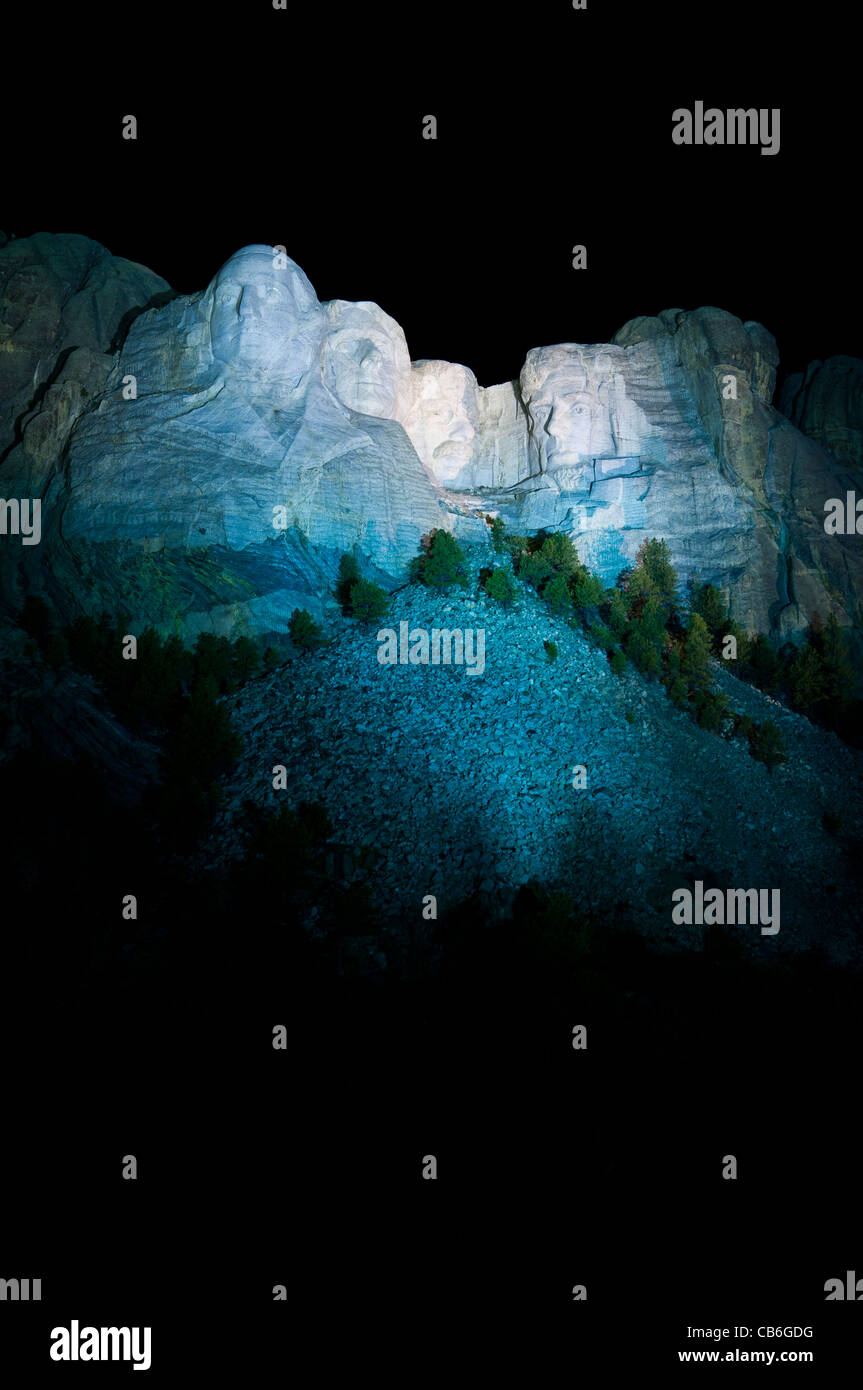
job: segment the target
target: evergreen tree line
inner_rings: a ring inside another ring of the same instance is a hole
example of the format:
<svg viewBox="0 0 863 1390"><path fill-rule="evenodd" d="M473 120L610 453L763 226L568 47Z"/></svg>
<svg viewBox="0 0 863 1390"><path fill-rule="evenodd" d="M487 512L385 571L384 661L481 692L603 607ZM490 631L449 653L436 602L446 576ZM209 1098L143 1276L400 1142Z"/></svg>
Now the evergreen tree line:
<svg viewBox="0 0 863 1390"><path fill-rule="evenodd" d="M859 745L861 701L853 697L854 679L847 642L833 613L824 624L816 614L800 648L789 642L777 650L763 633L750 637L729 614L715 585L690 579L682 599L666 541L654 537L643 542L633 563L610 588L579 559L576 547L566 534L541 531L531 538L508 533L502 519L489 517L493 550L510 562L482 569L479 580L484 591L506 610L517 602L520 582L536 591L552 613L581 629L606 652L612 670L619 675L631 664L647 679L661 681L674 705L688 712L703 728L746 738L752 755L770 768L786 759L780 730L772 719L760 723L733 710L711 679L710 658L724 659L735 675ZM451 533L440 528L423 537L420 553L411 564L410 580L436 590L469 584L469 567L461 546ZM381 622L389 609L389 596L379 584L361 578L356 557L346 553L341 560L335 592L344 614L364 623ZM306 610L296 610L289 626L296 647L310 652L326 642L322 630ZM558 646L549 640L544 645L549 662L558 659Z"/></svg>
<svg viewBox="0 0 863 1390"><path fill-rule="evenodd" d="M332 828L321 806L305 805L272 813L247 803L237 829L243 854L222 874L200 877L184 887L186 870L167 851L188 851L210 824L219 800L219 782L235 763L241 747L223 699L256 673L277 666L283 654L247 637L230 640L203 633L191 649L148 628L138 637L137 660L122 659L127 621L81 618L61 629L47 603L30 596L20 618L49 664L89 673L118 721L161 749L160 775L141 808L130 810L112 804L96 766L57 768L33 751L8 759L2 771L7 799L16 811L8 848L22 885L20 902L9 919L42 923L31 949L42 958L47 944L60 972L84 950L140 968L160 963L160 953L182 934L191 957L232 950L237 926L256 905L249 946L266 960L304 964L325 976L340 970L350 935L375 935L380 925L368 895L372 860L367 852L348 853L344 870L330 860ZM513 563L485 573L485 591L504 604L515 603L523 583L534 589L551 611L587 632L619 672L632 665L707 728L721 728L748 739L752 751L770 764L784 754L767 728L730 711L721 695L710 688L709 664L729 635L738 638L734 673L786 695L799 708L829 716L847 706L850 668L838 623L813 624L802 648L777 653L762 636L750 640L729 618L714 586L693 584L685 613L665 541L645 541L632 568L609 590L580 563L573 543L565 535L509 536L495 523L494 549ZM578 968L593 952L593 931L570 895L536 886L519 903L512 926L512 969L523 970L526 950L540 969ZM440 530L425 539L413 579L436 589L469 583L463 550L450 534ZM344 556L337 591L345 610L359 621L374 621L385 614L389 599L380 587L360 579L353 556ZM150 900L132 957L119 957L117 941L136 935L134 924L104 926L131 883L145 883ZM464 911L465 941L455 930L446 950L450 969L476 951L477 969L489 969L485 937L474 933L475 903ZM71 907L80 902L87 937L69 931L51 898L51 881L61 880ZM716 932L717 950L732 950L733 939ZM311 911L318 931L313 949L306 926ZM143 868L130 875L125 860L131 851ZM45 806L45 788L50 785L57 821ZM558 657L557 646L544 643L549 661ZM399 955L394 933L384 951ZM39 907L39 882L44 883L44 912ZM46 858L53 868L50 881L42 872Z"/></svg>
<svg viewBox="0 0 863 1390"><path fill-rule="evenodd" d="M736 637L736 656L727 662L735 675L766 692L776 696L813 721L835 732L847 742L862 746L861 728L862 701L854 695L855 679L847 641L835 615L830 613L825 623L815 612L800 647L789 641L776 648L763 633L750 638L729 616L718 590L711 584L691 584L691 606L702 616L709 634L712 654L722 656L726 636Z"/></svg>
<svg viewBox="0 0 863 1390"><path fill-rule="evenodd" d="M643 541L632 567L624 571L611 589L579 560L576 547L565 534L541 532L530 538L508 533L501 518L492 520L492 543L496 553L509 555L516 578L533 588L556 616L581 629L605 651L614 674L621 675L630 663L648 680L660 680L675 706L684 710L704 728L716 732L727 732L746 738L751 754L770 768L786 759L781 733L773 720L759 722L730 710L726 697L713 686L709 662L723 636L732 635L745 646L746 636L723 612L722 619L699 591L693 597L687 614L678 596L678 582L666 541L655 538ZM509 570L498 567L485 575L484 588L506 607L516 600L517 587ZM557 658L554 643L545 646L550 660ZM715 625L712 631L704 617L704 608Z"/></svg>
<svg viewBox="0 0 863 1390"><path fill-rule="evenodd" d="M515 574L537 590L553 611L576 622L607 652L612 669L619 675L630 661L646 678L661 680L674 704L689 710L702 727L719 731L730 726L734 733L747 738L754 756L771 765L784 759L780 732L772 720L760 724L731 710L724 696L713 687L709 673L709 657L725 660L734 674L860 747L862 702L853 695L855 681L847 642L834 613L824 622L815 614L801 646L788 642L777 649L763 633L750 637L730 615L715 585L689 580L685 605L678 596L678 581L666 542L655 537L642 543L633 566L623 572L610 590L580 563L575 548L566 536L555 534L526 538L508 534L500 517L491 526L494 549L511 554ZM487 592L509 604L516 595L510 574L497 569L486 583Z"/></svg>
<svg viewBox="0 0 863 1390"><path fill-rule="evenodd" d="M98 754L58 761L34 728L28 743L0 763L0 787L5 803L16 808L8 829L7 854L13 868L7 906L11 917L28 929L6 935L2 965L8 979L53 978L67 986L88 987L109 978L118 1000L167 970L192 973L214 952L226 960L249 913L258 914L249 946L286 966L300 964L316 976L340 971L348 937L375 932L368 887L375 857L368 849L332 848L333 828L322 806L309 802L271 812L247 800L233 828L239 853L216 874L199 873L190 857L211 827L221 799L221 783L234 767L243 747L223 699L257 674L280 665L285 654L259 640L201 635L192 648L147 628L138 636L136 658L122 657L129 619L80 617L62 628L51 605L37 595L26 598L18 622L54 670L78 671L93 678L96 699L126 730L157 749L157 770L138 803L119 802ZM139 894L139 918L122 920L120 906L126 893ZM311 909L315 922L315 948L311 948L305 922ZM65 910L58 915L54 892L61 883ZM53 873L43 873L46 857Z"/></svg>
<svg viewBox="0 0 863 1390"><path fill-rule="evenodd" d="M221 800L220 780L234 767L242 747L223 699L260 671L273 669L285 658L276 648L245 636L233 640L208 633L200 634L193 648L187 648L178 636L163 638L150 626L137 635L135 658L122 656L131 625L128 618L80 616L61 629L51 606L40 596L28 595L20 615L20 625L34 639L46 661L56 669L68 666L92 677L99 690L99 699L126 729L159 748L159 781L147 788L144 807L167 845L181 850L190 848L211 819Z"/></svg>

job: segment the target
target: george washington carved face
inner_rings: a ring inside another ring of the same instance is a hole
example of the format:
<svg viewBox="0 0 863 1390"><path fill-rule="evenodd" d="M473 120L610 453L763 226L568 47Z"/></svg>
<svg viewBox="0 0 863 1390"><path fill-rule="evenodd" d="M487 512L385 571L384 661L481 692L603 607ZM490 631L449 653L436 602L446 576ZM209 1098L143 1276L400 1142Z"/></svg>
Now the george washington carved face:
<svg viewBox="0 0 863 1390"><path fill-rule="evenodd" d="M213 359L222 364L233 377L289 397L303 393L318 357L326 326L325 314L306 275L288 258L277 259L272 248L252 245L234 254L218 273L208 291L210 299L209 325Z"/></svg>

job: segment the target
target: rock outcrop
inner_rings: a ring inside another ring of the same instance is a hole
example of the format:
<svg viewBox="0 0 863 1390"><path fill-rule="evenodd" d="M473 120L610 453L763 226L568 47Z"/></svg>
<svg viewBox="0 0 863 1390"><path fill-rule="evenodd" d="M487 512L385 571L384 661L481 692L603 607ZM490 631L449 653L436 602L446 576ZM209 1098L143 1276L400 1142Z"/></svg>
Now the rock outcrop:
<svg viewBox="0 0 863 1390"><path fill-rule="evenodd" d="M442 522L440 492L397 422L347 408L328 387L320 368L329 319L302 271L291 262L275 270L271 248L251 247L232 257L203 294L177 297L132 322L120 352L95 364L102 374L89 409L68 429L41 421L53 444L55 467L44 488L44 540L54 558L46 588L62 610L71 585L88 606L121 607L147 621L191 636L203 629L283 630L295 606L325 609L340 554L354 546L366 559L366 569L390 582L404 571L423 534ZM4 486L29 470L36 481L31 420L7 462ZM22 553L23 567L36 563Z"/></svg>
<svg viewBox="0 0 863 1390"><path fill-rule="evenodd" d="M269 247L247 247L231 258L202 293L179 297L143 268L120 262L86 238L39 235L1 248L0 423L6 442L0 472L2 496L40 498L43 510L41 547L22 547L15 536L2 536L3 597L8 610L29 587L49 593L63 612L107 608L191 636L201 630L284 630L295 606L326 614L340 554L352 548L365 572L391 588L402 582L423 535L440 525L471 541L487 539L486 513L499 513L513 530L564 529L574 538L583 559L611 583L649 535L666 537L682 582L692 573L716 584L743 625L779 636L797 636L815 611L850 626L859 620L860 565L857 538L825 535L824 502L851 489L861 436L860 362L831 358L790 389L790 419L771 405L779 354L767 329L711 307L630 320L608 344L563 344L530 350L518 381L482 388L468 367L443 361L411 361L404 332L372 302L321 304L301 268Z"/></svg>
<svg viewBox="0 0 863 1390"><path fill-rule="evenodd" d="M839 355L823 361L812 361L804 373L791 374L783 384L779 399L779 407L797 428L834 455L839 462L857 471L858 483L863 469L863 359Z"/></svg>
<svg viewBox="0 0 863 1390"><path fill-rule="evenodd" d="M861 576L857 547L851 538L824 535L824 503L851 483L840 462L797 430L771 405L778 355L773 337L759 324L745 323L718 309L704 308L688 313L678 309L628 322L609 345L566 344L531 350L513 391L520 428L507 436L519 451L504 457L505 489L491 500L516 530L564 529L573 537L583 558L609 582L631 561L645 535L665 536L682 580L691 574L718 585L742 625L782 637L800 634L816 610L823 617L833 610L846 626L854 620Z"/></svg>
<svg viewBox="0 0 863 1390"><path fill-rule="evenodd" d="M174 293L166 281L141 265L113 256L97 242L81 235L41 233L4 244L0 261L0 458L15 438L15 425L41 400L46 384L53 379L61 355L71 349L85 349L98 354L109 353L115 338L124 331L135 312Z"/></svg>

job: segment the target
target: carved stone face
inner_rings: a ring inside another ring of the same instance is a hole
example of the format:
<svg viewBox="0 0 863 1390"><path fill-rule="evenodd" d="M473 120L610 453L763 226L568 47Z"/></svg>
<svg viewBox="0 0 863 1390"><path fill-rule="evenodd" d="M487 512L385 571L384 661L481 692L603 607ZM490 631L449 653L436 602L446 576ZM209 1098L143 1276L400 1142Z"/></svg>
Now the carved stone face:
<svg viewBox="0 0 863 1390"><path fill-rule="evenodd" d="M522 394L533 422L533 435L545 468L550 471L562 466L573 466L591 458L614 455L617 451L612 422L612 412L618 392L610 361L606 366L602 358L591 358L584 349L567 345L534 350L529 355L521 376Z"/></svg>
<svg viewBox="0 0 863 1390"><path fill-rule="evenodd" d="M286 268L279 268L272 247L250 246L238 252L221 268L208 290L210 301L209 325L213 357L235 377L282 394L301 394L319 354L325 328L325 315L306 276L288 257Z"/></svg>
<svg viewBox="0 0 863 1390"><path fill-rule="evenodd" d="M371 302L352 303L336 299L326 306L329 328L322 355L322 374L325 383L337 398L350 409L359 413L390 419L400 419L409 405L411 364L403 331L397 323Z"/></svg>
<svg viewBox="0 0 863 1390"><path fill-rule="evenodd" d="M420 457L441 484L453 483L471 462L474 450L478 413L476 380L471 372L463 366L439 361L425 361L415 364L412 375L413 387L411 407L402 422Z"/></svg>

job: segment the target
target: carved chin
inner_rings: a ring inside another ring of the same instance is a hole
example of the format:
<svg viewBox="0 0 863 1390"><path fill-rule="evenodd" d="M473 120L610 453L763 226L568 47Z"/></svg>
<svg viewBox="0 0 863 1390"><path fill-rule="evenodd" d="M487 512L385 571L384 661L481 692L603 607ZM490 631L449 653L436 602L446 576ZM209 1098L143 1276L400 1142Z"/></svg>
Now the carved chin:
<svg viewBox="0 0 863 1390"><path fill-rule="evenodd" d="M354 398L357 404L353 407L360 413L382 417L392 417L394 402L391 396L374 387L361 387L356 390Z"/></svg>

